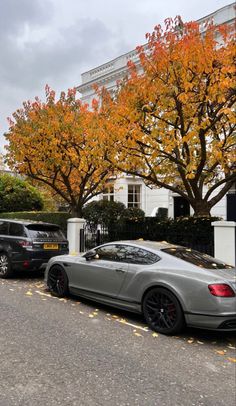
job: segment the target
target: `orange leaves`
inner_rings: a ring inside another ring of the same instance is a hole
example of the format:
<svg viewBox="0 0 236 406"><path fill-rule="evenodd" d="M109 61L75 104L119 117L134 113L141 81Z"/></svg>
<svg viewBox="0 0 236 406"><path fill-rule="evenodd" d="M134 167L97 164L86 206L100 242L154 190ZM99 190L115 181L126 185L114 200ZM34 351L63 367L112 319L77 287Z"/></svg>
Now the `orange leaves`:
<svg viewBox="0 0 236 406"><path fill-rule="evenodd" d="M44 183L50 187L76 210L80 212L84 203L102 190L104 184L111 174L110 165L104 159L104 154L98 132L94 131L96 127L96 115L87 109L89 108L76 99L75 89L69 89L67 94L63 93L57 101L54 93L47 85L46 92L46 104L38 101L32 103L28 102L24 104L22 109L14 113L14 120L6 136L9 142L8 151L8 162L11 167Z"/></svg>
<svg viewBox="0 0 236 406"><path fill-rule="evenodd" d="M109 150L110 161L121 170L140 176L157 186L164 186L176 192L185 192L191 203L198 199L203 199L203 185L209 187L218 182L227 183L227 178L233 171L233 160L232 147L235 143L235 133L233 129L235 117L235 96L232 91L235 83L234 48L231 36L224 31L224 46L218 46L216 39L221 29L210 24L206 24L204 37L197 23L183 23L179 17L175 20L169 19L165 22L165 30L158 26L147 36L148 42L147 46L137 48L143 73L134 75L134 65L130 63L130 77L120 85L119 92L114 100L108 100L103 106L104 120L102 124L104 132L114 148Z"/></svg>

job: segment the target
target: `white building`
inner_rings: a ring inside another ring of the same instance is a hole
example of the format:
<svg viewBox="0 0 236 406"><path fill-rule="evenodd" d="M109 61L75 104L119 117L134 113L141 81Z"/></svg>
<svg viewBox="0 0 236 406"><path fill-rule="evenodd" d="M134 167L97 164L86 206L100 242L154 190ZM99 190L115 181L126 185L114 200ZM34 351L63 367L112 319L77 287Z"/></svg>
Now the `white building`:
<svg viewBox="0 0 236 406"><path fill-rule="evenodd" d="M137 177L125 175L114 182L106 193L99 197L104 199L120 201L128 207L138 207L142 209L148 217L155 214L159 207L163 207L168 208L168 217L177 217L180 215L192 214L192 210L187 201L180 196L163 188L159 189L155 188L151 189L144 184L143 180ZM100 87L105 87L110 91L116 88L117 82L127 74L127 63L131 60L138 65L138 60L137 51L133 50L89 71L82 74L82 83L77 89L82 95L81 100L91 105L92 99L96 96L94 90L95 83ZM220 201L211 211L212 215L236 221L236 191L235 187L231 192ZM215 25L224 24L233 24L235 21L235 3L232 3L202 18L198 21L203 27L205 20L212 19Z"/></svg>

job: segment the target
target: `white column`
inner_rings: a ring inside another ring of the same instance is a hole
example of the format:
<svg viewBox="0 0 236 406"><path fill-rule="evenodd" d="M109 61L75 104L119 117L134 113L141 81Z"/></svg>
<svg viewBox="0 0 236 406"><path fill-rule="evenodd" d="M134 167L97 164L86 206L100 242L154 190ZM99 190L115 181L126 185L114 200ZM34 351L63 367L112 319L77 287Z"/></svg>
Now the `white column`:
<svg viewBox="0 0 236 406"><path fill-rule="evenodd" d="M236 265L236 241L235 237L236 229L236 222L232 221L217 221L212 223L214 227L214 256L219 259L231 265Z"/></svg>
<svg viewBox="0 0 236 406"><path fill-rule="evenodd" d="M67 221L67 238L69 242L69 253L72 255L77 255L80 251L80 231L83 227L86 221L82 218L69 218Z"/></svg>

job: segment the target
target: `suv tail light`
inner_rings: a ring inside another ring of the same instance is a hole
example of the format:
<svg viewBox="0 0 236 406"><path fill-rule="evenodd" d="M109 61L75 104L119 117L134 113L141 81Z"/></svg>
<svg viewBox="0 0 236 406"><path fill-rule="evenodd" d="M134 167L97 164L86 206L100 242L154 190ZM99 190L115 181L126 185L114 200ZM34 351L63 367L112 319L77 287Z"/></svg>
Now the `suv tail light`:
<svg viewBox="0 0 236 406"><path fill-rule="evenodd" d="M21 247L26 248L32 248L32 243L30 241L24 240L18 240L18 243Z"/></svg>
<svg viewBox="0 0 236 406"><path fill-rule="evenodd" d="M209 290L212 295L220 297L234 297L235 295L234 291L233 290L229 285L225 284L210 284L212 285L208 285Z"/></svg>

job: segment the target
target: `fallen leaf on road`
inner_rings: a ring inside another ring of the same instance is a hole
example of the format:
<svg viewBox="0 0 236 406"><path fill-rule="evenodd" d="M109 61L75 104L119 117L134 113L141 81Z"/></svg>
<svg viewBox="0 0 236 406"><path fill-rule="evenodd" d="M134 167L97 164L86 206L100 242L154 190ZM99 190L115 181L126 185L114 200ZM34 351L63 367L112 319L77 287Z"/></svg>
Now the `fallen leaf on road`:
<svg viewBox="0 0 236 406"><path fill-rule="evenodd" d="M136 332L135 331L134 335L140 337L142 337L142 335Z"/></svg>
<svg viewBox="0 0 236 406"><path fill-rule="evenodd" d="M226 359L229 360L231 362L236 363L236 358L232 358L230 357Z"/></svg>
<svg viewBox="0 0 236 406"><path fill-rule="evenodd" d="M39 288L46 286L43 284L45 283L36 283L36 285L35 286Z"/></svg>
<svg viewBox="0 0 236 406"><path fill-rule="evenodd" d="M52 297L51 294L48 294L37 290L37 291L34 292L42 296Z"/></svg>
<svg viewBox="0 0 236 406"><path fill-rule="evenodd" d="M26 295L31 296L33 295L31 291L27 291L26 294Z"/></svg>
<svg viewBox="0 0 236 406"><path fill-rule="evenodd" d="M152 336L156 338L157 336L158 338L158 334L157 333L153 333Z"/></svg>
<svg viewBox="0 0 236 406"><path fill-rule="evenodd" d="M93 314L89 314L89 317L92 318L95 316Z"/></svg>
<svg viewBox="0 0 236 406"><path fill-rule="evenodd" d="M223 350L219 350L215 352L220 355L225 355L225 352L227 351Z"/></svg>
<svg viewBox="0 0 236 406"><path fill-rule="evenodd" d="M189 339L187 342L190 344L194 342L194 340L193 339Z"/></svg>
<svg viewBox="0 0 236 406"><path fill-rule="evenodd" d="M197 343L203 345L204 343L200 341L197 341Z"/></svg>

